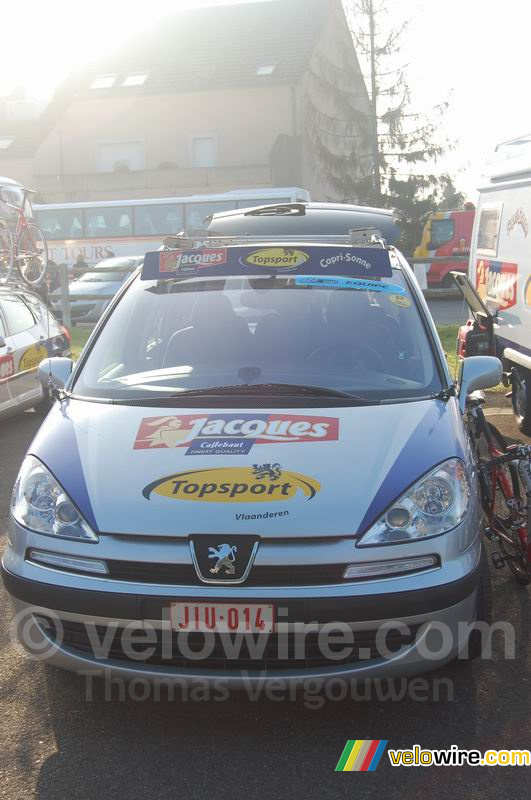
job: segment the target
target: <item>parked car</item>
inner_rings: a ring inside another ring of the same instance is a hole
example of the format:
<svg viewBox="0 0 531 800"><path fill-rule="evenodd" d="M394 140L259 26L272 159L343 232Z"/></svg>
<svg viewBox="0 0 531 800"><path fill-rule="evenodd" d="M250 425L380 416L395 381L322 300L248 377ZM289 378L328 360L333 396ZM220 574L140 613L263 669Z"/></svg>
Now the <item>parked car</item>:
<svg viewBox="0 0 531 800"><path fill-rule="evenodd" d="M101 262L91 271L84 274L72 281L69 286L71 320L73 325L79 322L94 323L98 321L109 302L124 282L141 264L144 256L136 257L120 257L108 259ZM52 306L58 317L62 318L62 311L61 288L53 290L51 296Z"/></svg>
<svg viewBox="0 0 531 800"><path fill-rule="evenodd" d="M239 235L280 236L292 236L347 235L350 230L365 230L373 228L378 230L389 244L394 244L400 234L391 210L335 203L315 202L298 202L231 210L214 214L209 218L208 229L211 234L218 233L224 236Z"/></svg>
<svg viewBox="0 0 531 800"><path fill-rule="evenodd" d="M38 378L37 369L40 362L49 356L67 356L71 354L69 332L59 323L46 305L36 293L15 285L9 286L0 286L0 419L32 407L44 414L50 407L50 397L48 389L43 387Z"/></svg>
<svg viewBox="0 0 531 800"><path fill-rule="evenodd" d="M501 363L491 356L464 360L457 398L432 318L408 263L394 247L350 245L350 237L318 242L293 237L268 245L256 233L245 243L147 253L142 271L118 292L76 365L62 357L41 364L44 381L51 370L60 399L30 446L14 488L9 538L2 562L3 580L17 610L22 642L59 666L125 677L199 679L251 685L273 677L287 680L390 677L425 672L464 654L478 655L478 641L468 626L488 619L489 571L482 545L476 469L462 419L467 393L499 382ZM339 654L327 638L338 627L342 637Z"/></svg>

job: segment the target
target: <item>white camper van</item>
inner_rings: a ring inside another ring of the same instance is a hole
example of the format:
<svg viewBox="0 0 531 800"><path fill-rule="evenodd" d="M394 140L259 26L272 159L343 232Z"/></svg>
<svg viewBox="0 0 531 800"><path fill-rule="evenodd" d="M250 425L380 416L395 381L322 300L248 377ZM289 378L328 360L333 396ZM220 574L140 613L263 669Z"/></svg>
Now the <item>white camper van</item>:
<svg viewBox="0 0 531 800"><path fill-rule="evenodd" d="M480 188L480 197L473 230L469 273L471 281L486 306L494 316L494 330L496 351L510 375L514 411L520 428L525 433L531 436L531 134L498 145L488 168L488 182Z"/></svg>

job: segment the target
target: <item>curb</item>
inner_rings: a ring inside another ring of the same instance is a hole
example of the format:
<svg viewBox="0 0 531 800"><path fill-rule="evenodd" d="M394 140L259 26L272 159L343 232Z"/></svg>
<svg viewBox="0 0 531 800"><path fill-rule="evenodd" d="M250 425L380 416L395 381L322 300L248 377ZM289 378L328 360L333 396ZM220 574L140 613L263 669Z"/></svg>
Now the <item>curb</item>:
<svg viewBox="0 0 531 800"><path fill-rule="evenodd" d="M449 288L449 289L442 288L440 289L428 289L422 290L425 299L430 300L457 299L462 298L462 294L456 289Z"/></svg>

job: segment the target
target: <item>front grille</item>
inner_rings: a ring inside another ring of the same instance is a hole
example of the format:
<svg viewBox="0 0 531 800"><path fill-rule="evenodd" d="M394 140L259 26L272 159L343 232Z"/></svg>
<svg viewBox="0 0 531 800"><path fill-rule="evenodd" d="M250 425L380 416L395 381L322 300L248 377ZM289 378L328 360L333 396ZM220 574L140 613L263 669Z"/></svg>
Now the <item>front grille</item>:
<svg viewBox="0 0 531 800"><path fill-rule="evenodd" d="M253 566L244 584L247 587L258 586L262 587L283 586L310 586L344 583L342 576L346 566L345 564L327 564L325 565L307 565ZM202 585L192 564L149 563L114 560L106 560L110 579L138 583L147 583L163 585L188 586Z"/></svg>
<svg viewBox="0 0 531 800"><path fill-rule="evenodd" d="M329 659L321 651L317 633L309 633L302 640L300 634L292 633L283 638L287 641L287 652L279 652L279 638L277 634L268 635L262 651L251 652L244 636L240 648L232 657L220 636L216 635L213 649L205 658L195 659L181 653L178 643L178 634L168 631L156 630L157 642L147 640L137 643L137 652L154 649L153 653L144 659L132 658L124 649L123 628L118 628L114 633L108 653L101 659L102 663L117 662L125 666L141 665L161 667L169 669L198 671L209 670L220 672L231 670L268 671L326 668L332 669L350 664L362 663L382 657L382 645L377 646L376 630L354 631L354 644L348 645L350 652L339 659ZM63 647L82 656L96 656L87 629L83 623L64 621L62 633L58 643ZM387 650L394 653L404 646L409 646L413 643L420 625L410 626L407 634L392 630L387 633L385 643ZM190 650L201 651L205 644L205 637L199 633L190 633L187 639ZM93 626L99 642L106 642L109 629L104 626ZM55 640L56 636L54 622L44 619L42 625L48 636ZM335 644L329 644L331 651L339 652L345 648L345 641ZM229 638L234 644L237 640L232 633ZM256 635L253 640L260 643L260 636ZM296 652L297 638L299 636L299 650Z"/></svg>

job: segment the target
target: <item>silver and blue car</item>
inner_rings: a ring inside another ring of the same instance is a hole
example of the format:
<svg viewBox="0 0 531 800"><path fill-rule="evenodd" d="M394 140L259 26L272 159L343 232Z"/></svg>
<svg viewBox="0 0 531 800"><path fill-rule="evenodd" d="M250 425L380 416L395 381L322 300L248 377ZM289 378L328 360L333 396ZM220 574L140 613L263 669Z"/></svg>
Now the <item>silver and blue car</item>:
<svg viewBox="0 0 531 800"><path fill-rule="evenodd" d="M120 677L224 679L235 685L267 678L381 678L422 673L471 651L473 623L488 621L489 576L482 544L475 464L462 418L468 393L498 383L502 367L495 357L467 358L455 387L437 333L414 275L400 252L373 236L363 243L352 237L219 240L147 254L143 266L118 293L95 330L76 365L66 358L43 361L40 373L57 400L23 461L13 492L8 545L2 561L3 580L13 600L23 643L35 654L46 651L50 663L72 670L107 670Z"/></svg>

